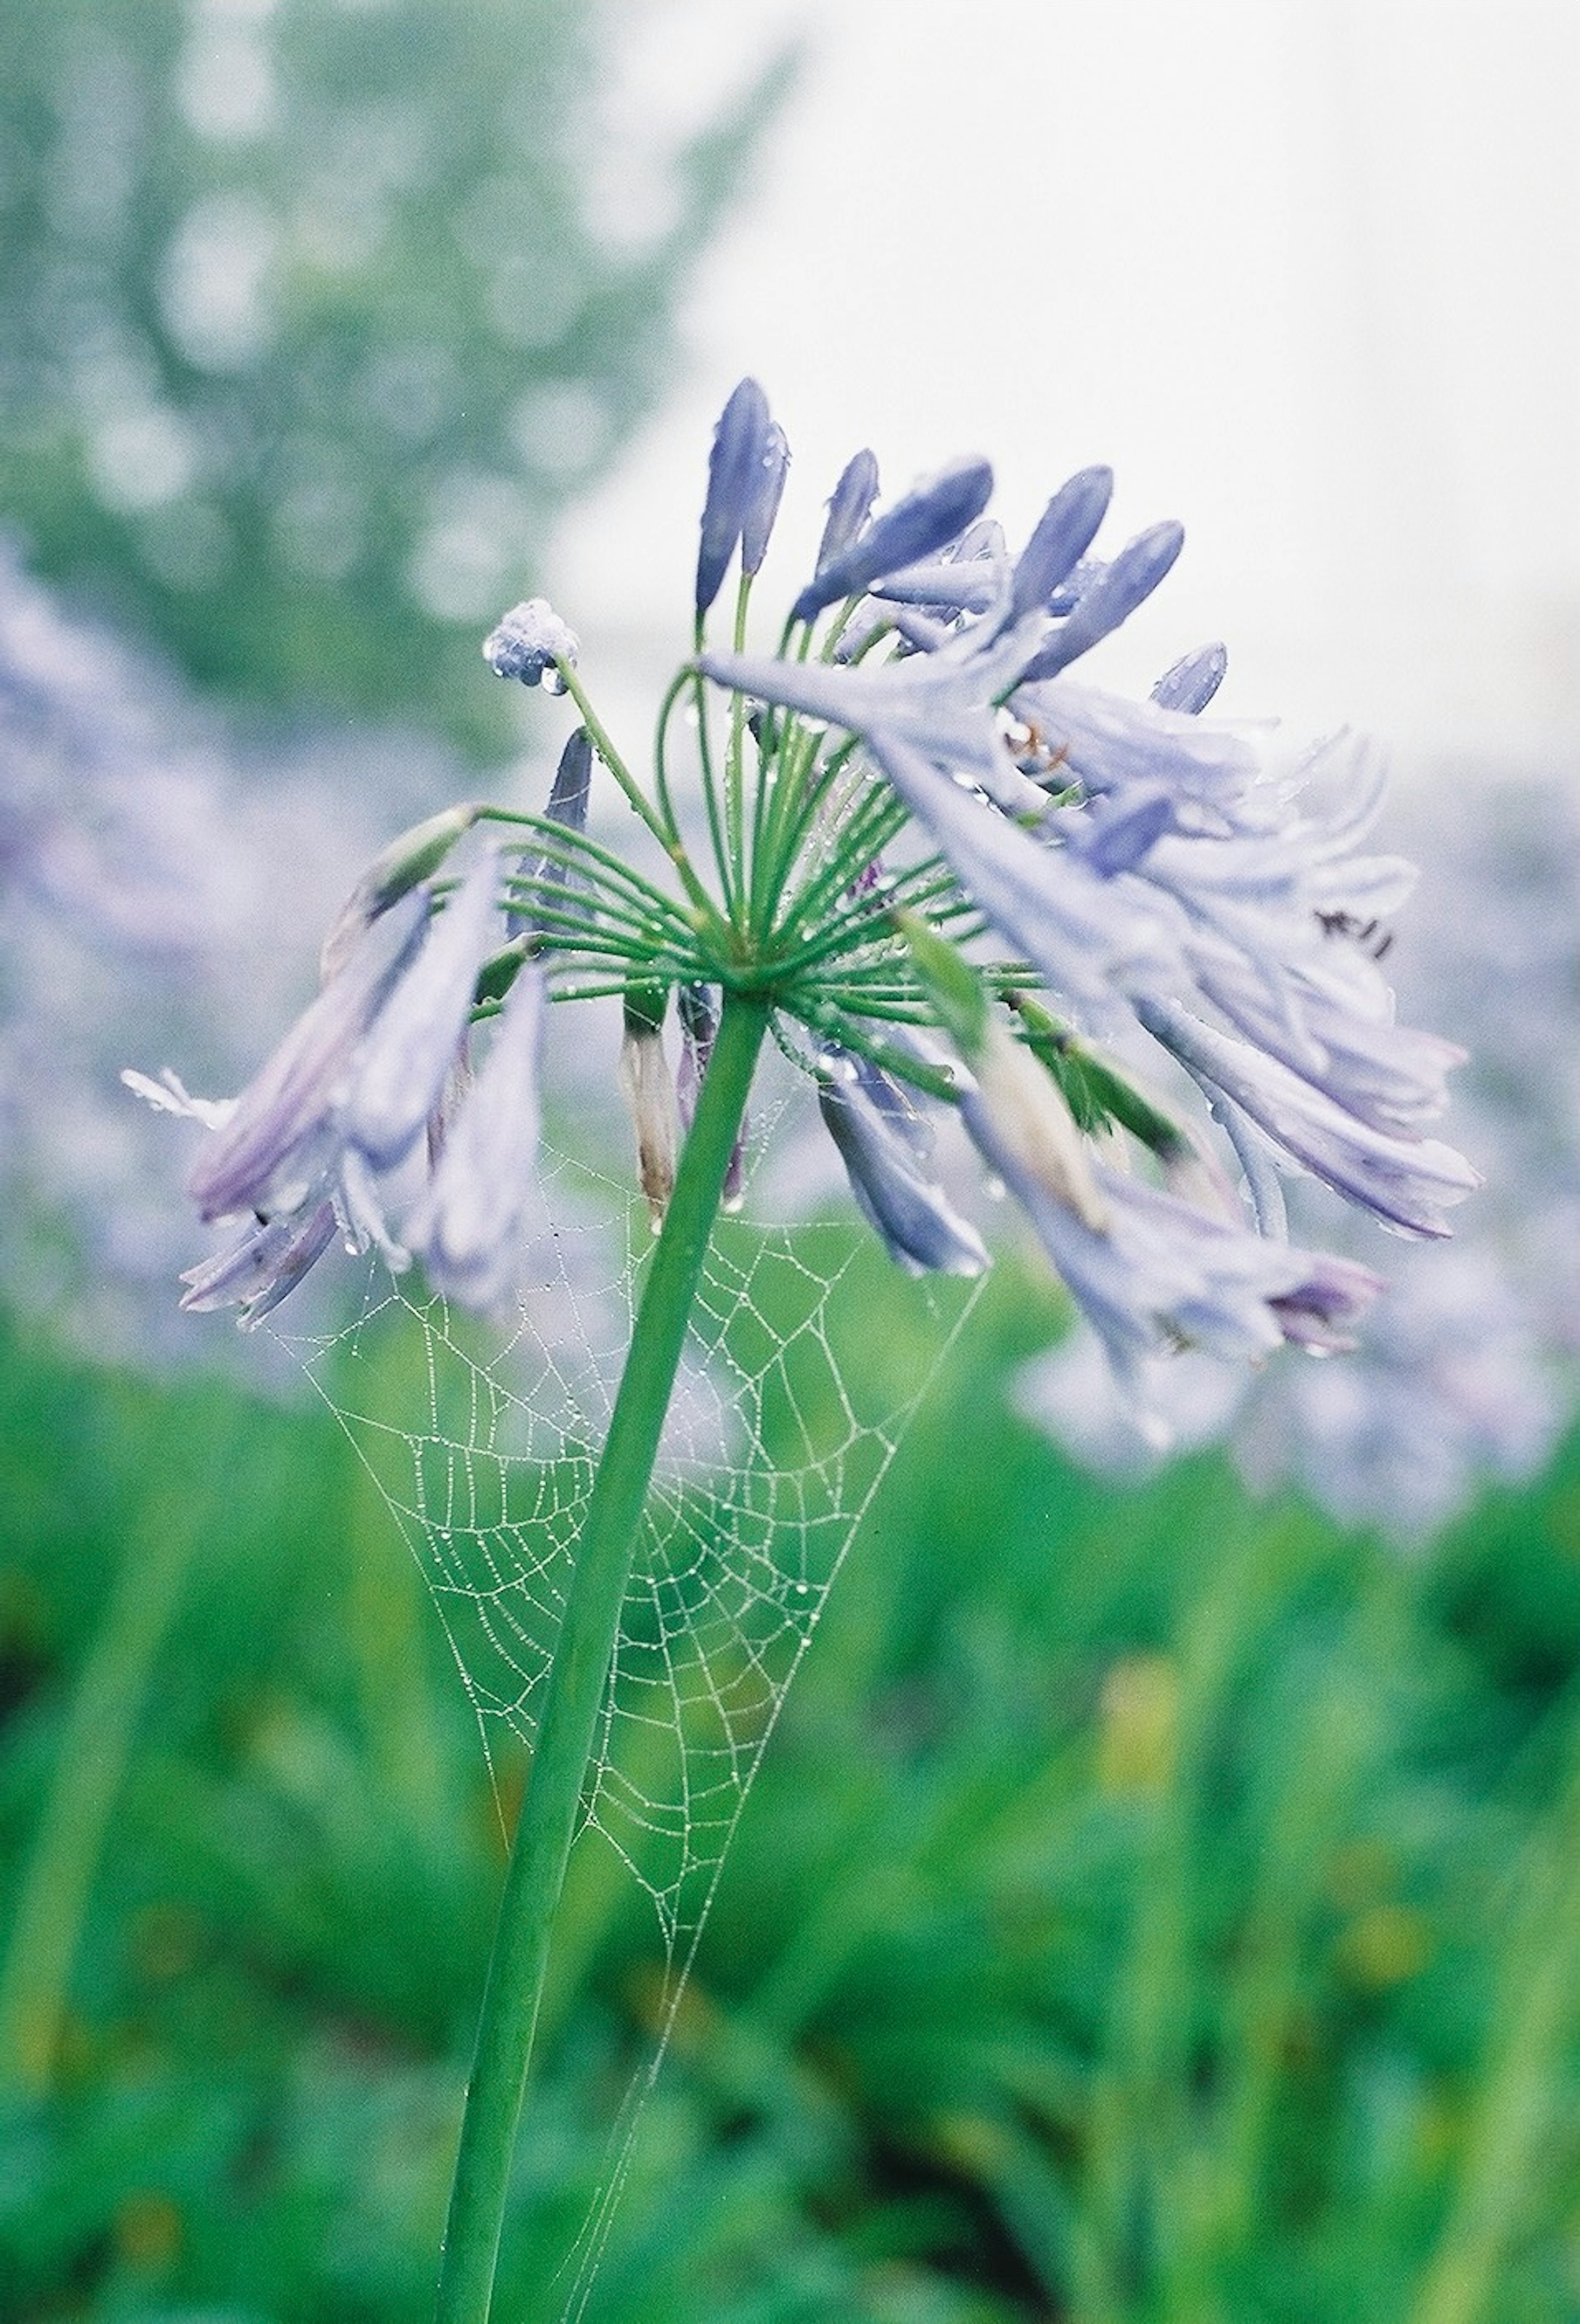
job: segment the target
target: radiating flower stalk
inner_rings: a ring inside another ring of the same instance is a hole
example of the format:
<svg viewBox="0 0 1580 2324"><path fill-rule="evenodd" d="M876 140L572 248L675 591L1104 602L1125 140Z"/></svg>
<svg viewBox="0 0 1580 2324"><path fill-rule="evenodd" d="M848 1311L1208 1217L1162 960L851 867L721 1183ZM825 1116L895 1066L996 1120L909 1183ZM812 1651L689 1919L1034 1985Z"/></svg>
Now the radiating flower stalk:
<svg viewBox="0 0 1580 2324"><path fill-rule="evenodd" d="M539 1129L538 1074L549 1021L577 1001L618 1001L639 1182L658 1232L564 1610L502 1912L463 2129L439 2310L446 2324L485 2318L554 1912L582 1804L638 1528L718 1205L738 1199L752 1079L767 1038L807 1074L863 1215L904 1269L974 1277L989 1253L934 1151L949 1116L1024 1216L1133 1397L1170 1351L1196 1347L1254 1364L1285 1343L1335 1351L1381 1286L1369 1268L1288 1240L1280 1178L1313 1174L1399 1235L1436 1238L1475 1174L1428 1130L1457 1051L1399 1024L1367 930L1404 899L1409 867L1361 851L1379 792L1373 755L1345 736L1280 766L1260 732L1203 717L1224 671L1221 648L1189 654L1135 704L1068 675L1165 577L1182 535L1159 524L1104 558L1093 553L1113 479L1090 468L1058 491L1018 555L987 515L988 465L962 460L878 512L877 463L860 451L836 484L818 558L771 653L747 651L751 603L786 479L789 449L757 384L744 381L727 401L712 447L697 568L693 650L664 697L649 781L622 757L583 687L573 634L541 599L507 613L483 650L497 674L571 696L579 714L543 815L468 803L410 832L369 869L326 944L323 988L240 1099L211 1104L135 1075L142 1093L209 1127L189 1185L201 1215L241 1231L187 1277L189 1308L236 1305L254 1323L337 1241L424 1271L433 1291L486 1310L509 1299ZM614 783L644 834L634 862L591 835L593 776ZM727 647L710 642L709 621L733 564L739 573Z"/></svg>

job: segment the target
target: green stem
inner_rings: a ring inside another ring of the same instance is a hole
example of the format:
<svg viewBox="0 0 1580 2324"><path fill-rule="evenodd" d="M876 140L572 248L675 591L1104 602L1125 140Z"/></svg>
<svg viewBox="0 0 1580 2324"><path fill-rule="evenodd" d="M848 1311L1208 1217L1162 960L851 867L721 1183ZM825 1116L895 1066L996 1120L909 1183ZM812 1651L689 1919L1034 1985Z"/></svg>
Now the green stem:
<svg viewBox="0 0 1580 2324"><path fill-rule="evenodd" d="M438 2324L484 2324L488 2315L513 2151L555 1918L569 1852L582 1817L585 1782L606 1688L642 1514L725 1179L771 1010L763 997L726 992L718 1034L643 1295L582 1535L542 1709L532 1766L506 1876L461 2132L439 2293Z"/></svg>

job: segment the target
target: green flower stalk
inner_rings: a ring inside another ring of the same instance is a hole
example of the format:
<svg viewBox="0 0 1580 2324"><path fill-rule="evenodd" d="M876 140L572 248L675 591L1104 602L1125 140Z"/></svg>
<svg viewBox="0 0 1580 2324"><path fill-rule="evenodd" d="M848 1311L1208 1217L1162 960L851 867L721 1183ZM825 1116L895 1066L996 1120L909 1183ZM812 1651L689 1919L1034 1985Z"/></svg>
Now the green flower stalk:
<svg viewBox="0 0 1580 2324"><path fill-rule="evenodd" d="M575 635L542 599L513 608L483 647L495 673L568 697L580 715L542 815L471 802L395 841L360 883L330 936L321 991L237 1100L193 1101L175 1077L127 1076L145 1097L208 1130L188 1183L201 1216L240 1231L187 1276L186 1307L239 1305L244 1325L268 1313L337 1240L481 1310L508 1307L539 1128L538 1074L568 1006L619 1003L639 1180L658 1232L566 1600L503 1903L462 2134L439 2310L444 2324L485 2319L555 1913L584 1802L640 1525L720 1200L737 1201L753 1074L768 1038L807 1074L861 1211L897 1263L913 1273L978 1274L988 1248L944 1185L934 1139L950 1116L1019 1204L1143 1415L1151 1371L1182 1346L1257 1362L1285 1343L1335 1350L1381 1285L1365 1267L1291 1246L1267 1186L1280 1170L1314 1172L1400 1233L1435 1237L1475 1174L1427 1132L1456 1050L1397 1024L1373 948L1350 939L1403 898L1409 867L1360 852L1377 796L1366 752L1334 744L1304 770L1320 809L1250 733L1204 717L1224 671L1219 648L1186 656L1143 704L1123 702L1067 675L1163 578L1180 549L1178 527L1156 526L1105 560L1091 555L1113 480L1091 468L1057 493L1018 557L984 513L993 481L984 460L961 460L875 515L877 464L858 453L836 486L816 570L794 598L773 654L746 651L753 594L787 476L788 447L760 387L743 382L716 427L700 532L690 654L663 698L650 780L624 757L583 684ZM592 780L611 781L641 827L636 861L591 835ZM1194 1122L1129 1062L1150 1036L1173 1087L1199 1086L1210 1117ZM739 566L727 651L710 647L707 628L733 563ZM693 785L681 784L677 724L695 714ZM665 1042L672 1014L682 1028L679 1089Z"/></svg>

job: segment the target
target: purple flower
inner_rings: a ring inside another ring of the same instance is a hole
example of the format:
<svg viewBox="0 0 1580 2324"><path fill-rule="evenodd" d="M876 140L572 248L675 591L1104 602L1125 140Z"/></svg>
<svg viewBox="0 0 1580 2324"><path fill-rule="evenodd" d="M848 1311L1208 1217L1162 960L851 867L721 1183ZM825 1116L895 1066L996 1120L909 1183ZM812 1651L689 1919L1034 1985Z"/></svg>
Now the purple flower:
<svg viewBox="0 0 1580 2324"><path fill-rule="evenodd" d="M1118 556L1081 591L1061 628L1023 673L1026 683L1054 677L1119 626L1150 595L1172 567L1184 543L1183 528L1169 520L1155 525L1126 544Z"/></svg>
<svg viewBox="0 0 1580 2324"><path fill-rule="evenodd" d="M1400 1135L1363 1121L1326 1092L1306 1081L1279 1059L1201 1022L1177 1003L1143 1002L1137 1010L1144 1026L1213 1094L1227 1098L1293 1160L1401 1235L1424 1238L1443 1237L1450 1231L1443 1213L1481 1185L1480 1176L1457 1152L1442 1142Z"/></svg>
<svg viewBox="0 0 1580 2324"><path fill-rule="evenodd" d="M762 566L785 484L790 461L789 443L780 425L770 422L759 456L758 467L746 500L741 524L741 555L743 574L754 576Z"/></svg>
<svg viewBox="0 0 1580 2324"><path fill-rule="evenodd" d="M844 554L866 524L879 488L878 463L870 448L856 452L841 474L827 504L827 514L818 553L816 568L819 573Z"/></svg>
<svg viewBox="0 0 1580 2324"><path fill-rule="evenodd" d="M205 1312L240 1304L239 1328L252 1329L296 1286L333 1240L337 1221L334 1204L327 1197L314 1205L253 1226L235 1245L182 1274L188 1288L179 1303L184 1311Z"/></svg>

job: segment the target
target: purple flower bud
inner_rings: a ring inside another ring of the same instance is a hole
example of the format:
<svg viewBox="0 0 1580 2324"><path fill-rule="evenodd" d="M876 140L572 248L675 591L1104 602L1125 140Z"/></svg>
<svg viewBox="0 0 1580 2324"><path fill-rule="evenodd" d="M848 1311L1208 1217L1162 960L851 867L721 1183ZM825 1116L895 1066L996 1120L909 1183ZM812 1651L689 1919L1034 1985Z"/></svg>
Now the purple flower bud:
<svg viewBox="0 0 1580 2324"><path fill-rule="evenodd" d="M823 565L795 602L791 618L809 622L824 607L864 590L875 581L934 555L980 515L992 492L993 472L985 459L956 462L887 511L854 541Z"/></svg>
<svg viewBox="0 0 1580 2324"><path fill-rule="evenodd" d="M1067 577L1095 536L1112 496L1113 479L1112 469L1098 465L1073 475L1050 500L1016 565L1011 611L1012 621L1047 604L1056 588Z"/></svg>
<svg viewBox="0 0 1580 2324"><path fill-rule="evenodd" d="M530 687L543 682L548 692L562 693L565 685L558 665L575 666L580 650L576 636L544 598L533 598L511 608L483 644L482 654L498 677L517 679Z"/></svg>
<svg viewBox="0 0 1580 2324"><path fill-rule="evenodd" d="M444 1146L430 1184L405 1225L406 1240L422 1259L432 1288L476 1310L497 1306L512 1288L520 1229L533 1196L533 1174L541 1120L538 1086L547 992L543 969L531 957L523 962L494 1025L489 1051L447 1130Z"/></svg>
<svg viewBox="0 0 1580 2324"><path fill-rule="evenodd" d="M1155 705L1169 711L1197 715L1212 702L1226 673L1227 652L1221 641L1205 645L1179 660L1162 675L1151 689L1150 699Z"/></svg>
<svg viewBox="0 0 1580 2324"><path fill-rule="evenodd" d="M1023 684L1054 677L1123 622L1154 590L1171 569L1184 543L1183 527L1170 521L1157 524L1130 541L1082 594L1062 628L1023 672Z"/></svg>
<svg viewBox="0 0 1580 2324"><path fill-rule="evenodd" d="M593 750L587 728L579 725L570 734L562 752L545 810L546 818L578 834L586 832L588 813ZM543 881L562 886L582 881L585 875L556 858L541 855L523 860L518 878L522 886L528 888ZM540 936L543 933L541 921L531 911L511 911L507 916L508 935Z"/></svg>
<svg viewBox="0 0 1580 2324"><path fill-rule="evenodd" d="M816 569L820 573L848 549L865 526L879 488L879 466L872 450L864 448L854 455L843 472L827 503L827 515L818 554Z"/></svg>
<svg viewBox="0 0 1580 2324"><path fill-rule="evenodd" d="M415 1143L437 1102L467 1026L479 969L502 933L496 905L499 880L498 860L491 852L481 857L429 930L421 948L380 1011L356 1061L344 1118L346 1138L379 1171L392 1168Z"/></svg>
<svg viewBox="0 0 1580 2324"><path fill-rule="evenodd" d="M753 576L762 567L783 492L790 462L790 447L783 431L777 423L770 423L759 458L758 467L743 516L741 537L742 572Z"/></svg>
<svg viewBox="0 0 1580 2324"><path fill-rule="evenodd" d="M988 1264L987 1252L975 1231L954 1211L926 1167L930 1139L920 1114L892 1079L870 1062L831 1045L820 1063L818 1102L823 1119L844 1160L854 1198L895 1260L910 1273L938 1272L971 1277L983 1272Z"/></svg>
<svg viewBox="0 0 1580 2324"><path fill-rule="evenodd" d="M754 498L761 498L771 421L767 399L759 384L748 376L733 392L716 427L710 455L707 491L701 522L695 603L699 620L708 610L716 597Z"/></svg>

